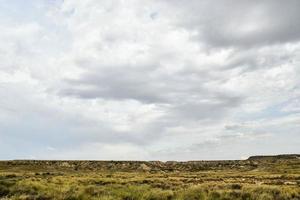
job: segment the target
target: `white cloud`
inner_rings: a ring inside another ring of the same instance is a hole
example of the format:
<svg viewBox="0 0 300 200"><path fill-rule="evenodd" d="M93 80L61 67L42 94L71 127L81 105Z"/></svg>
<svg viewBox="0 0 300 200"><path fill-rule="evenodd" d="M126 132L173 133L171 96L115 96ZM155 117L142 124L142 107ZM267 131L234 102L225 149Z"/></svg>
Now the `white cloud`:
<svg viewBox="0 0 300 200"><path fill-rule="evenodd" d="M300 78L299 61L300 37L297 24L291 23L298 15L294 8L297 2L285 3L283 7L287 12L278 13L278 2L244 3L230 1L233 7L210 1L183 3L177 0L172 3L165 1L105 1L81 1L65 0L28 5L22 9L18 3L6 1L6 11L1 14L2 18L0 38L0 153L0 159L29 157L33 155L38 158L50 158L111 159L181 159L216 159L239 158L245 155L268 153L297 153L299 136L299 118ZM15 13L7 12L11 7L19 11ZM267 145L266 138L272 138Z"/></svg>

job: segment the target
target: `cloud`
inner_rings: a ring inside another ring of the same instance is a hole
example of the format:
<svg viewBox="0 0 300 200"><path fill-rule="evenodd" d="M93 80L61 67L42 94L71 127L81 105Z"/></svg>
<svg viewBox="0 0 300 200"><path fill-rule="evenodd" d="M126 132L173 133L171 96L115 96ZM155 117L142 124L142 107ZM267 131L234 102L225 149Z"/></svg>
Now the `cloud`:
<svg viewBox="0 0 300 200"><path fill-rule="evenodd" d="M0 7L1 15L0 52L0 130L0 153L0 159L23 158L34 158L73 159L140 159L161 160L218 159L237 159L245 155L299 152L299 118L300 51L298 15L297 9L298 1L281 2L277 1L253 1L249 2L233 1L224 2L210 1L171 1L109 1L103 0L75 1L67 0L29 4L23 6L15 1L7 1Z"/></svg>
<svg viewBox="0 0 300 200"><path fill-rule="evenodd" d="M292 0L283 4L280 0L272 1L235 1L233 0L224 2L210 1L194 1L194 0L187 3L180 1L171 2L165 1L169 6L173 7L175 13L177 13L176 18L176 23L194 32L198 41L212 47L217 47L224 48L228 47L247 48L291 42L299 41L300 37L299 25L296 19L299 18L298 8L300 3L296 0Z"/></svg>

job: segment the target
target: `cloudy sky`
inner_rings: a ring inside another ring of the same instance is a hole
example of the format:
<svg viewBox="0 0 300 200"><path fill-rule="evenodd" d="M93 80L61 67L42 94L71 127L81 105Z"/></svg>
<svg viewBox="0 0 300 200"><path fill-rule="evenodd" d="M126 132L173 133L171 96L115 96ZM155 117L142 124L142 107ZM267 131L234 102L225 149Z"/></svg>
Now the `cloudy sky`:
<svg viewBox="0 0 300 200"><path fill-rule="evenodd" d="M0 0L0 159L72 159L167 160L236 159L258 154L300 153L300 0L258 0L246 1L236 0L188 0L47 0Z"/></svg>

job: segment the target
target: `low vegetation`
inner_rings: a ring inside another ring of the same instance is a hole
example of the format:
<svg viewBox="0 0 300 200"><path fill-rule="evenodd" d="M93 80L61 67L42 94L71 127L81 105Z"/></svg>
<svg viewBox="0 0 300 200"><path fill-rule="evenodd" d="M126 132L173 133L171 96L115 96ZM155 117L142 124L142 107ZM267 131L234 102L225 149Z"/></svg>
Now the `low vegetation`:
<svg viewBox="0 0 300 200"><path fill-rule="evenodd" d="M53 199L64 200L174 200L294 200L300 200L300 160L298 155L290 156L284 157L253 157L244 161L209 161L175 162L101 161L0 161L0 200L14 200L49 200Z"/></svg>

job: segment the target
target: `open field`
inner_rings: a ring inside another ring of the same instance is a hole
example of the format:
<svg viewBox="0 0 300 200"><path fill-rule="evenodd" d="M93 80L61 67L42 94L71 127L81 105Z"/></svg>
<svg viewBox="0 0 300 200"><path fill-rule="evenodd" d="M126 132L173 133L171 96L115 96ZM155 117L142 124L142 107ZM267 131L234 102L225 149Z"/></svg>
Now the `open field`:
<svg viewBox="0 0 300 200"><path fill-rule="evenodd" d="M278 200L291 199L296 200L300 200L300 160L298 155L291 155L287 156L267 157L251 157L250 159L242 161L202 161L180 162L163 162L155 161L151 162L135 161L0 161L0 199L37 199L41 200L60 199L72 200L79 199L128 200L199 200L203 199L212 200L229 200L233 199L248 200L252 199L263 200L269 200L273 199Z"/></svg>

